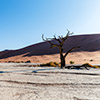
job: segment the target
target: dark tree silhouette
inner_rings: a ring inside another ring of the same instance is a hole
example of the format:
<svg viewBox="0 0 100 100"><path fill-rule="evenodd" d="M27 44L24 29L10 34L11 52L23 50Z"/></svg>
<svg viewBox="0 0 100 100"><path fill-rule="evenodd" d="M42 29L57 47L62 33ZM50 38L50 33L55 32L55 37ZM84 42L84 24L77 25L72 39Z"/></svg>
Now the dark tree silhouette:
<svg viewBox="0 0 100 100"><path fill-rule="evenodd" d="M68 30L67 29L67 33L66 36L62 37L64 36L58 36L58 39L54 34L54 38L44 38L44 35L42 35L43 42L44 41L49 43L51 48L55 47L59 48L60 58L61 64L61 68L65 67L65 59L68 54L74 49L78 48L81 46L73 47L70 49L64 54L63 53L63 49L64 51L63 47L64 43L68 38L69 36L73 34L73 33ZM54 40L58 42L59 43L53 43L52 40Z"/></svg>

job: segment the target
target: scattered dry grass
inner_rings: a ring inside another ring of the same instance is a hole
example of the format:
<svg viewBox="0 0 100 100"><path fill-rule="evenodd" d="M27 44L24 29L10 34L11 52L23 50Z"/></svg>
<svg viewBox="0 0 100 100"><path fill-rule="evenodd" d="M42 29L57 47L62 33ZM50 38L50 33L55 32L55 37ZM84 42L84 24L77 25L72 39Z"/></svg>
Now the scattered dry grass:
<svg viewBox="0 0 100 100"><path fill-rule="evenodd" d="M50 63L40 64L40 66L47 66L56 67L60 67L62 65L60 63L54 62L48 62Z"/></svg>

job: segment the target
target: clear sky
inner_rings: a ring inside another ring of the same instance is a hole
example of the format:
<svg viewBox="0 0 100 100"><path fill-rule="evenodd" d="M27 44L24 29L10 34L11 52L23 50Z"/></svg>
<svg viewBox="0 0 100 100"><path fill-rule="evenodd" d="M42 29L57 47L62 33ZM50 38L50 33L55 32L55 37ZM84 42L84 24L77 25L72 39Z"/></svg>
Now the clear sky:
<svg viewBox="0 0 100 100"><path fill-rule="evenodd" d="M0 51L6 49L16 49L20 48L37 43L42 41L41 36L43 34L45 34L46 37L52 37L55 33L58 37L58 35L65 35L66 33L66 29L68 29L76 34L79 34L100 33L100 0L0 0L0 44Z"/></svg>

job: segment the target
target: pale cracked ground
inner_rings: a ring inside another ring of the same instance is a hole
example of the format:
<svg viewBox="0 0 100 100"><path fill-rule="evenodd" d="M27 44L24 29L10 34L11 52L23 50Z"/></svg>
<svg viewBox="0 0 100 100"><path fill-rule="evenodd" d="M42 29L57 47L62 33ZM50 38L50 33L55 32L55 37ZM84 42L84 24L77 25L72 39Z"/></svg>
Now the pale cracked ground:
<svg viewBox="0 0 100 100"><path fill-rule="evenodd" d="M28 67L23 65L25 64L0 64L0 100L100 100L100 69L81 70L74 70L62 69L43 67ZM33 71L35 72L32 72Z"/></svg>

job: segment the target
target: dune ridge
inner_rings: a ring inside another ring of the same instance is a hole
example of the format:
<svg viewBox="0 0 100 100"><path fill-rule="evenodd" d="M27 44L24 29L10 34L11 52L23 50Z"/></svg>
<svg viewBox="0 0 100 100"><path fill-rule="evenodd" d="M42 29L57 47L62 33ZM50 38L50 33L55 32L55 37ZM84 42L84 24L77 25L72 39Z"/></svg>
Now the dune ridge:
<svg viewBox="0 0 100 100"><path fill-rule="evenodd" d="M65 41L64 46L64 53L74 46L81 46L81 47L72 51L68 56L67 58L66 56L66 63L69 63L70 60L71 62L71 60L76 62L77 63L89 62L94 63L98 63L100 62L99 58L100 59L99 55L100 53L100 34L92 34L90 35L81 35L71 36ZM20 49L14 50L1 51L0 54L0 60L1 62L16 61L14 62L19 61L25 61L29 60L34 63L43 63L51 61L55 61L59 62L59 49L55 48L50 48L50 46L48 42L42 42L40 43L34 44ZM57 42L53 40L52 42L58 43Z"/></svg>

